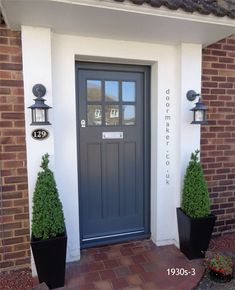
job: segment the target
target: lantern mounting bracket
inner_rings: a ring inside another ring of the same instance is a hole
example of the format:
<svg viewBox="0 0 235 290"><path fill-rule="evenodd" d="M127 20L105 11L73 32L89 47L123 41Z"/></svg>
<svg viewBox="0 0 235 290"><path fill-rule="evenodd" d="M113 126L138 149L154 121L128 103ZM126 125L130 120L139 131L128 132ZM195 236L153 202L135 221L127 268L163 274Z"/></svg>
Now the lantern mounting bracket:
<svg viewBox="0 0 235 290"><path fill-rule="evenodd" d="M186 95L187 99L190 101L194 101L198 95L199 97L200 95L200 94L195 92L194 90L189 90Z"/></svg>
<svg viewBox="0 0 235 290"><path fill-rule="evenodd" d="M32 91L34 95L35 96L39 98L42 98L46 93L46 89L44 85L40 84L37 84L33 86Z"/></svg>

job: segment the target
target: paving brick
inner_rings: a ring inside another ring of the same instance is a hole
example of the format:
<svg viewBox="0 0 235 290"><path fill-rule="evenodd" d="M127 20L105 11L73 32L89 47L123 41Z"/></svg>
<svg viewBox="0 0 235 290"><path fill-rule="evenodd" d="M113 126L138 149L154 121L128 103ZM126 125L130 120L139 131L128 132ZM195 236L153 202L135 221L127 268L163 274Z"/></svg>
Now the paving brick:
<svg viewBox="0 0 235 290"><path fill-rule="evenodd" d="M108 256L104 253L100 253L102 254L96 254L94 255L94 259L95 261L99 261L108 260Z"/></svg>
<svg viewBox="0 0 235 290"><path fill-rule="evenodd" d="M85 282L88 283L96 281L100 281L101 279L101 278L98 272L89 272L84 274Z"/></svg>
<svg viewBox="0 0 235 290"><path fill-rule="evenodd" d="M116 273L116 270L112 271L114 270L108 269L110 270L104 270L99 272L100 276L102 280L109 280L114 279L118 277L115 273Z"/></svg>
<svg viewBox="0 0 235 290"><path fill-rule="evenodd" d="M118 289L126 287L130 286L129 285L126 279L124 278L116 278L118 279L113 279L111 282L114 289Z"/></svg>
<svg viewBox="0 0 235 290"><path fill-rule="evenodd" d="M120 264L118 260L112 259L114 260L108 260L104 261L105 268L109 269L113 269L119 266L120 266Z"/></svg>
<svg viewBox="0 0 235 290"><path fill-rule="evenodd" d="M113 290L112 284L108 281L97 281L95 282L94 283L95 289L100 290Z"/></svg>
<svg viewBox="0 0 235 290"><path fill-rule="evenodd" d="M123 277L128 276L131 272L130 268L126 266L121 266L123 267L119 267L115 269L114 270L114 271L117 277Z"/></svg>
<svg viewBox="0 0 235 290"><path fill-rule="evenodd" d="M95 271L104 270L104 264L101 262L92 262L88 265L89 271Z"/></svg>

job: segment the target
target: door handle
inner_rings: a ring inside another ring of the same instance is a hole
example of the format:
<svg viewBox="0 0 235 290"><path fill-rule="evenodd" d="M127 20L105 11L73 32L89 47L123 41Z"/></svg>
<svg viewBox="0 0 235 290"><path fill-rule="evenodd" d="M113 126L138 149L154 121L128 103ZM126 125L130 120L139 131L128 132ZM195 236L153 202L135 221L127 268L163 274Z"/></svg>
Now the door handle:
<svg viewBox="0 0 235 290"><path fill-rule="evenodd" d="M81 121L81 128L85 128L86 126L86 122L83 118Z"/></svg>

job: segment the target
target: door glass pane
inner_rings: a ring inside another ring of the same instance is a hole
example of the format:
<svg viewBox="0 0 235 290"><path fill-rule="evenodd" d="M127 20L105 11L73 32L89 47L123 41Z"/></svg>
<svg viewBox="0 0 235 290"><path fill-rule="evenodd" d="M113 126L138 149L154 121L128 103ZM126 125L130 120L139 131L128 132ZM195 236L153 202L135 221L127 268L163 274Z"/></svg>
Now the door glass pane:
<svg viewBox="0 0 235 290"><path fill-rule="evenodd" d="M136 120L135 113L135 105L123 105L123 125L135 125L136 122L135 118Z"/></svg>
<svg viewBox="0 0 235 290"><path fill-rule="evenodd" d="M101 101L102 97L101 85L101 81L97 80L87 80L87 100L90 101Z"/></svg>
<svg viewBox="0 0 235 290"><path fill-rule="evenodd" d="M122 100L128 102L135 102L135 82L127 81L123 81L122 84Z"/></svg>
<svg viewBox="0 0 235 290"><path fill-rule="evenodd" d="M106 125L119 125L119 106L117 105L106 105L105 108L105 121Z"/></svg>
<svg viewBox="0 0 235 290"><path fill-rule="evenodd" d="M100 105L88 105L87 108L87 119L88 125L94 125L92 126L102 125L102 106Z"/></svg>
<svg viewBox="0 0 235 290"><path fill-rule="evenodd" d="M119 99L119 92L118 81L105 81L105 100L108 101L112 101L117 102Z"/></svg>

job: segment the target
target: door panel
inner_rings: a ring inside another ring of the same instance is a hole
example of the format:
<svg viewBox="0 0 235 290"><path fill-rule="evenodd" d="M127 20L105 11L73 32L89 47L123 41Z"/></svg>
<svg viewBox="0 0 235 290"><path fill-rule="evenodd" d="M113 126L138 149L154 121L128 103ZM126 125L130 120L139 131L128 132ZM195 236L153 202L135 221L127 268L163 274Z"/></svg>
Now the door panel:
<svg viewBox="0 0 235 290"><path fill-rule="evenodd" d="M78 142L79 146L79 181L80 185L79 192L81 240L81 246L84 247L95 244L101 244L108 241L123 240L130 236L135 237L149 234L149 180L144 169L149 162L146 146L147 146L145 127L149 125L145 116L147 108L145 99L147 82L146 73L147 69L132 67L109 65L101 65L77 63L76 67L77 79Z"/></svg>
<svg viewBox="0 0 235 290"><path fill-rule="evenodd" d="M125 208L124 215L132 215L137 214L137 199L136 194L132 194L137 192L136 191L136 144L133 142L126 142L124 145L124 198L124 202Z"/></svg>

